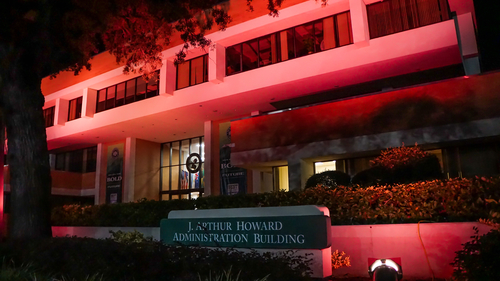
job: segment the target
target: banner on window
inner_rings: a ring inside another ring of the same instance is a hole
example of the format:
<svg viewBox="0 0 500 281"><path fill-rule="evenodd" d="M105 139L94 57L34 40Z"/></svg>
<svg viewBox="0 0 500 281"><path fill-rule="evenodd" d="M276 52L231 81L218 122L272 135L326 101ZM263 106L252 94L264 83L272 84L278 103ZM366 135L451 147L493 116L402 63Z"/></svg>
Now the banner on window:
<svg viewBox="0 0 500 281"><path fill-rule="evenodd" d="M114 145L108 147L107 156L106 184L106 203L122 203L122 195L123 173L123 155L124 147L123 143Z"/></svg>
<svg viewBox="0 0 500 281"><path fill-rule="evenodd" d="M220 164L220 181L221 195L245 194L247 189L247 173L246 169L235 167L232 166L230 161L231 155L231 147L235 145L231 141L231 133L230 122L225 123L221 123L219 126Z"/></svg>

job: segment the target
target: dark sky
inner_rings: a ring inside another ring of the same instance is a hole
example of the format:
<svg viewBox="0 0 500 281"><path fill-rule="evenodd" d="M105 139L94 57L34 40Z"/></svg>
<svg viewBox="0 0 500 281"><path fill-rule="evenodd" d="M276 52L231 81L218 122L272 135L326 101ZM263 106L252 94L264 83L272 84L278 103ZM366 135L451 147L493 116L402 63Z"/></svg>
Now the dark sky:
<svg viewBox="0 0 500 281"><path fill-rule="evenodd" d="M495 70L500 70L500 1L496 0L474 0L478 32L477 36L479 48L481 65L483 72Z"/></svg>

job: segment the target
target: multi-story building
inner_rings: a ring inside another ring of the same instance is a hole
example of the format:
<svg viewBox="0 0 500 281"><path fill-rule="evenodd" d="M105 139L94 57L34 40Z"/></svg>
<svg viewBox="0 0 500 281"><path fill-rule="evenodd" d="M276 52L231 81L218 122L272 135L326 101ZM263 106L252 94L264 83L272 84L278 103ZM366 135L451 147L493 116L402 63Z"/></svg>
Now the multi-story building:
<svg viewBox="0 0 500 281"><path fill-rule="evenodd" d="M133 201L143 198L160 200L185 199L209 195L264 192L279 189L293 190L303 188L305 181L313 174L327 169L340 170L352 175L368 167L369 160L385 148L416 143L440 157L445 175L450 177L499 174L499 160L500 112L496 109L499 99L500 73L480 73L477 47L474 6L471 0L330 0L325 7L317 0L286 0L277 17L268 16L264 1L254 1L255 12L246 12L245 0L229 0L225 4L234 20L225 31L214 31L206 36L213 42L211 48L189 50L185 63L175 67L173 60L182 45L175 38L170 48L163 51L163 67L157 71L157 78L146 82L141 78L123 74L123 69L109 53L101 53L92 60L92 69L74 77L72 73L62 73L56 79L43 79L44 108L53 181L52 193L68 202L72 200L96 203Z"/></svg>

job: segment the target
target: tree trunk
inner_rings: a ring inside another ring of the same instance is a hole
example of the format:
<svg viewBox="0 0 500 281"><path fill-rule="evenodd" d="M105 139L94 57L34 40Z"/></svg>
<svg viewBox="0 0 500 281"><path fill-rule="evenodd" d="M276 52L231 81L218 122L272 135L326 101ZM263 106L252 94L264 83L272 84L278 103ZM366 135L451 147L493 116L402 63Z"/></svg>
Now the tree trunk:
<svg viewBox="0 0 500 281"><path fill-rule="evenodd" d="M8 71L2 72L0 79L2 99L2 107L4 114L8 140L8 159L10 175L11 197L11 204L9 222L9 239L27 239L51 237L50 208L51 180L45 126L43 112L44 98L41 92L41 78L32 67L33 63L30 51L16 50L15 53L11 52Z"/></svg>

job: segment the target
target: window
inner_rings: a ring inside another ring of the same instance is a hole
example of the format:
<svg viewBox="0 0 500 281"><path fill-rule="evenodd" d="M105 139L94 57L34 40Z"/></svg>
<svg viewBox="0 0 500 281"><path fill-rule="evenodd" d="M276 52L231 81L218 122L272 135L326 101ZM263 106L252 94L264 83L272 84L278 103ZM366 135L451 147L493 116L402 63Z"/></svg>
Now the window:
<svg viewBox="0 0 500 281"><path fill-rule="evenodd" d="M273 178L274 190L278 191L282 190L287 191L289 191L289 183L288 166L281 166L277 167L273 167Z"/></svg>
<svg viewBox="0 0 500 281"><path fill-rule="evenodd" d="M159 94L159 81L158 77L159 73L157 70L151 79L147 82L141 77L137 77L127 81L99 90L97 98L96 112L100 112L124 105L156 96Z"/></svg>
<svg viewBox="0 0 500 281"><path fill-rule="evenodd" d="M88 148L82 149L66 152L55 154L55 170L81 173L94 172L96 171L97 153L97 146Z"/></svg>
<svg viewBox="0 0 500 281"><path fill-rule="evenodd" d="M69 101L68 120L69 121L76 119L81 118L82 106L82 97L79 97L75 99Z"/></svg>
<svg viewBox="0 0 500 281"><path fill-rule="evenodd" d="M334 159L333 161L315 162L314 165L314 173L317 174L327 171L333 171L337 170L336 163L336 162Z"/></svg>
<svg viewBox="0 0 500 281"><path fill-rule="evenodd" d="M447 20L450 18L449 13L448 4L446 0L388 0L377 3L367 6L367 12L369 24L370 35L371 39L383 36L411 29Z"/></svg>
<svg viewBox="0 0 500 281"><path fill-rule="evenodd" d="M350 11L311 22L245 42L232 46L226 48L226 75L230 75L246 71L295 58L353 43L350 19Z"/></svg>
<svg viewBox="0 0 500 281"><path fill-rule="evenodd" d="M187 87L199 84L208 81L208 55L204 55L190 60L185 61L177 66L177 78L176 89L178 90Z"/></svg>
<svg viewBox="0 0 500 281"><path fill-rule="evenodd" d="M55 106L48 108L43 110L44 117L45 121L45 128L50 127L54 125L54 118L55 110Z"/></svg>
<svg viewBox="0 0 500 281"><path fill-rule="evenodd" d="M85 159L86 172L94 172L96 171L97 153L97 147L86 148L86 161Z"/></svg>
<svg viewBox="0 0 500 281"><path fill-rule="evenodd" d="M202 195L204 190L204 137L195 137L197 138L188 139L180 141L176 141L162 144L161 160L160 187L160 196L161 200L183 199L194 199ZM192 167L199 167L198 171L192 171ZM195 155L199 155L199 160ZM189 164L191 168L187 169ZM188 157L190 162L188 164ZM192 165L194 162L195 166Z"/></svg>

